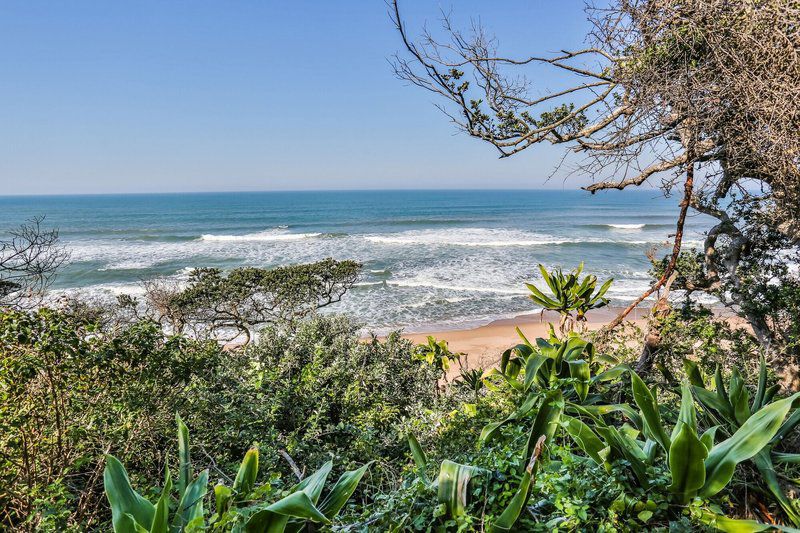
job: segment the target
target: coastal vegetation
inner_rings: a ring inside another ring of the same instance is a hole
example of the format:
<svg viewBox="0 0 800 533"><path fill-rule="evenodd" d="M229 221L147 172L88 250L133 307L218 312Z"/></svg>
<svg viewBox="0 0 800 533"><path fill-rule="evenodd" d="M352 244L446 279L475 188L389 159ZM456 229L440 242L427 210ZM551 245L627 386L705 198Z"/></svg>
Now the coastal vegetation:
<svg viewBox="0 0 800 533"><path fill-rule="evenodd" d="M441 338L417 346L397 331L378 337L349 317L331 312L360 279L360 263L333 259L278 268L194 269L183 284L160 279L144 281L142 297L121 296L116 303L46 298L48 286L68 258L55 232L34 219L0 242L0 529L27 531L191 532L376 531L797 531L800 527L800 360L798 125L800 7L786 0L642 0L589 11L594 27L589 48L548 58L504 59L480 27L469 37L445 20L446 44L428 34L417 44L410 38L395 1L390 9L410 57L396 59L398 75L447 99L459 127L510 156L540 142L568 143L589 158L586 168L597 179L590 192L640 185L660 175L664 192L681 194L670 254L652 257L651 288L599 330L587 327L587 315L608 305L613 282L584 272L584 265L530 269L530 308L552 311L558 318L540 339L520 328L490 368L478 368ZM504 69L531 64L550 66L581 78L576 86L539 98ZM682 232L690 209L717 219L699 251L685 246ZM655 296L643 331L625 318L649 296ZM574 65L575 58L595 57L599 69ZM712 295L718 304L707 308L692 296Z"/></svg>

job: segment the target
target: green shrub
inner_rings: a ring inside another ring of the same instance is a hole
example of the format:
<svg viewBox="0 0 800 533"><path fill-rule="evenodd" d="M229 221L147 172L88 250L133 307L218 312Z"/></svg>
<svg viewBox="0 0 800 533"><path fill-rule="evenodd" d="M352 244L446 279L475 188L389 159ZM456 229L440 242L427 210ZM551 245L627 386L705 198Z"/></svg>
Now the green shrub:
<svg viewBox="0 0 800 533"><path fill-rule="evenodd" d="M269 398L269 411L264 414L279 435L276 443L312 466L330 458L347 467L367 461L403 456L405 450L405 440L395 428L402 418L415 416L420 410L433 408L437 401L434 385L438 377L438 369L414 359L414 345L393 332L384 341L374 337L360 339L358 325L345 317L320 316L301 323L293 334L278 328L264 329L257 344L248 349L248 355L257 367L259 394ZM385 461L375 467L377 473L388 467Z"/></svg>
<svg viewBox="0 0 800 533"><path fill-rule="evenodd" d="M370 481L378 485L398 468L395 458L402 457L406 444L394 427L405 417L413 417L419 408L434 408L436 370L413 359L413 345L395 334L382 341L375 338L361 341L357 324L340 317L317 317L299 324L295 333L275 328L265 330L259 344L246 350L225 351L218 343L179 336L165 337L160 325L145 319L115 330L59 312L44 309L34 313L6 312L0 314L0 522L3 526L62 530L69 527L99 527L109 519L109 509L103 504L101 480L105 453L113 453L134 473L133 482L143 487L161 477L166 465L177 462L171 445L175 412L181 412L193 431L197 464L229 471L254 443L263 451L264 471L278 470L291 475L291 465L279 455L281 450L296 458L301 469L312 470L331 459L346 469L380 458Z"/></svg>

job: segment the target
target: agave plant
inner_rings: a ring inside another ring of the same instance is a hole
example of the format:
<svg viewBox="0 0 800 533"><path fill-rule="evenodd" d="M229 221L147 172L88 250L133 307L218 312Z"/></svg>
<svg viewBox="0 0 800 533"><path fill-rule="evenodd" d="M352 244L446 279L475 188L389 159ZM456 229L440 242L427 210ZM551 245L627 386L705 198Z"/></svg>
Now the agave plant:
<svg viewBox="0 0 800 533"><path fill-rule="evenodd" d="M739 369L734 367L726 389L720 369L716 370L714 378L714 390L709 390L701 371L695 363L688 360L684 361L684 367L691 382L691 387L696 399L704 409L704 416L722 433L733 434L752 418L774 404L773 400L779 389L779 385L767 386L767 366L763 355L760 359L759 377L756 390L752 398ZM762 475L765 485L794 525L800 526L800 511L785 494L778 480L774 467L774 463L800 464L800 454L775 451L775 447L793 430L800 424L800 409L795 408L764 447L751 460Z"/></svg>
<svg viewBox="0 0 800 533"><path fill-rule="evenodd" d="M769 450L774 439L793 426L793 417L784 422L788 414L800 400L799 393L761 408L751 414L728 438L716 443L719 426L712 427L699 434L696 411L690 384L683 383L680 412L676 423L669 432L662 420L655 390L650 390L637 374L631 370L631 383L634 400L639 410L639 417L633 418L635 426L624 425L620 428L607 424L599 413L577 406L576 411L588 418L590 425L577 417L564 416L562 424L576 444L594 461L609 470L613 461L619 459L626 461L641 486L646 489L650 484L646 467L665 460L673 480L669 490L674 494L675 503L683 505L696 497L707 499L717 494L730 483L737 465L750 459L756 459ZM703 515L704 520L719 527L723 521L731 531L738 524L742 531L759 531L748 521L738 522L706 510Z"/></svg>
<svg viewBox="0 0 800 533"><path fill-rule="evenodd" d="M324 486L332 467L332 462L328 462L315 472L290 488L286 496L274 502L254 502L251 498L258 472L258 451L255 447L246 453L231 487L219 483L214 487L215 501L215 513L209 517L203 508L208 486L208 469L194 476L189 453L189 435L187 426L176 416L178 427L179 457L179 476L177 486L177 507L170 520L170 502L173 486L168 468L159 500L153 504L134 490L124 466L114 457L108 454L104 474L104 487L112 512L112 522L114 533L159 533L213 530L254 533L275 533L300 531L308 523L329 524L351 496L369 466L365 465L354 471L345 472L322 498Z"/></svg>
<svg viewBox="0 0 800 533"><path fill-rule="evenodd" d="M542 276L552 294L547 296L541 289L532 284L525 284L531 293L529 297L538 305L546 309L556 311L561 315L559 328L562 335L571 330L576 322L582 327L586 319L585 315L590 310L603 307L610 301L604 297L614 279L607 280L597 289L597 276L587 275L581 281L580 276L585 265L581 263L574 271L564 273L560 267L549 272L542 264L538 265Z"/></svg>

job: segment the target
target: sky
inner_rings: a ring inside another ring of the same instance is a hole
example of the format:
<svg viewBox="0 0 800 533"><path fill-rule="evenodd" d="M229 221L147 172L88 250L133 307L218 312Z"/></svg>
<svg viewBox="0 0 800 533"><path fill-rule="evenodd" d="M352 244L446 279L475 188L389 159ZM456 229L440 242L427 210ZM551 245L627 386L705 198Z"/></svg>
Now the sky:
<svg viewBox="0 0 800 533"><path fill-rule="evenodd" d="M434 106L435 96L395 78L388 61L402 46L382 0L296 1L205 1L139 0L135 2L6 0L0 6L0 195L334 189L479 188L575 188L586 182L579 177L547 179L563 153L562 147L538 147L501 161L492 147L459 133ZM511 55L552 52L582 44L587 27L582 0L460 0L452 2L401 0L403 17L413 35L425 25L436 28L442 10L449 11L461 27L477 19L498 36L501 50ZM542 91L558 87L558 80L545 74L534 81Z"/></svg>

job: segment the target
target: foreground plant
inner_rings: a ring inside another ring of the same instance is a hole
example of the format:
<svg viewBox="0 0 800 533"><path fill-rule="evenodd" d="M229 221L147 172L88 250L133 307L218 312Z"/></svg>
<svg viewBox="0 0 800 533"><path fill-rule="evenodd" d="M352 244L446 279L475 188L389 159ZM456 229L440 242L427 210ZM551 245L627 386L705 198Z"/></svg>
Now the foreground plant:
<svg viewBox="0 0 800 533"><path fill-rule="evenodd" d="M259 451L255 448L247 451L231 487L219 483L214 487L215 513L209 517L203 507L208 488L208 469L194 476L189 453L189 434L186 425L177 417L180 468L177 486L177 506L170 519L170 507L173 485L168 468L159 500L153 504L134 490L124 467L115 457L108 455L104 475L104 487L111 507L113 528L116 533L156 533L201 531L208 530L256 533L260 532L279 533L286 531L301 531L308 523L329 524L349 499L369 466L365 465L354 471L345 472L322 498L322 493L332 466L331 461L289 489L287 495L273 502L259 500L255 485L258 472Z"/></svg>
<svg viewBox="0 0 800 533"><path fill-rule="evenodd" d="M686 372L692 384L692 390L698 402L704 409L704 416L718 431L729 434L735 434L750 420L785 400L772 402L780 387L779 385L767 386L767 366L763 355L760 359L759 377L755 394L752 398L739 369L734 367L726 389L719 367L714 376L714 390L709 390L705 379L697 365L690 361L685 361ZM779 452L774 449L800 424L800 410L794 402L785 420L763 448L751 459L760 473L768 490L779 504L787 516L795 526L800 526L800 511L786 495L778 479L774 464L800 464L800 453L789 453Z"/></svg>
<svg viewBox="0 0 800 533"><path fill-rule="evenodd" d="M670 432L665 426L654 390L649 389L637 374L631 371L631 383L634 400L639 409L640 420L634 428L626 424L619 428L604 421L602 416L585 409L577 408L588 420L588 424L576 417L564 416L564 427L577 445L595 462L610 471L613 462L620 459L627 463L641 487L648 490L650 483L648 467L666 462L672 481L669 489L673 496L673 503L682 506L692 503L702 521L726 530L759 531L771 527L750 521L739 521L722 516L710 506L710 500L728 486L732 479L737 465L767 452L775 438L788 431L798 423L791 418L784 422L788 414L800 401L800 393L775 402L754 412L723 441L715 442L719 426L712 426L700 435L698 428L696 410L690 386L685 383L681 388L681 404L678 419Z"/></svg>

